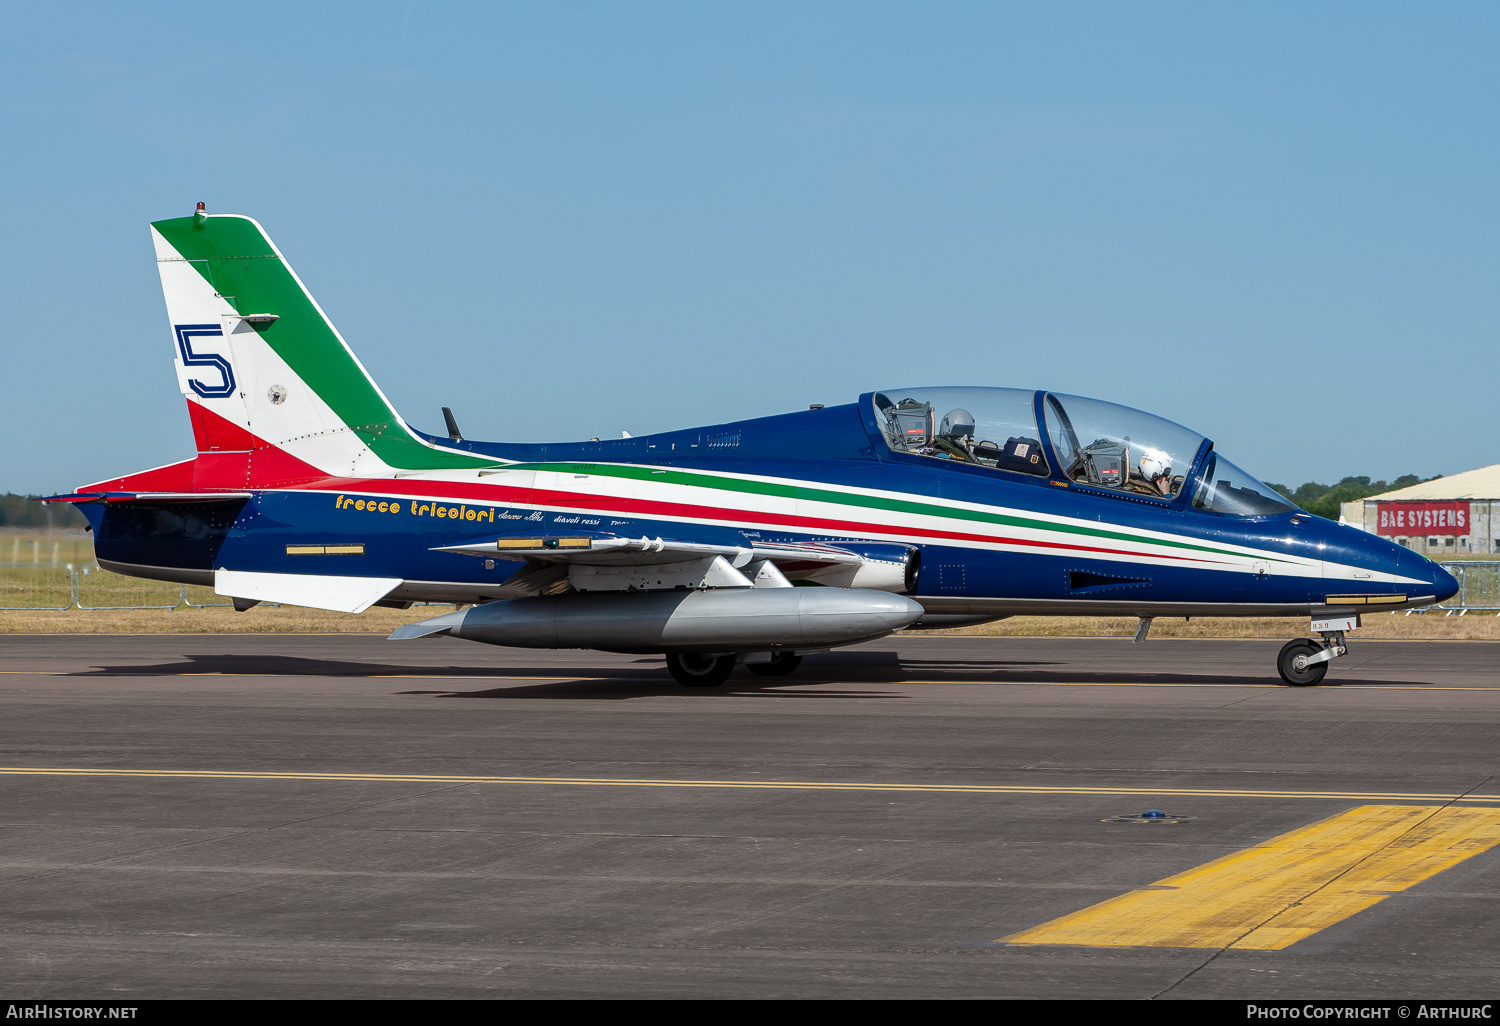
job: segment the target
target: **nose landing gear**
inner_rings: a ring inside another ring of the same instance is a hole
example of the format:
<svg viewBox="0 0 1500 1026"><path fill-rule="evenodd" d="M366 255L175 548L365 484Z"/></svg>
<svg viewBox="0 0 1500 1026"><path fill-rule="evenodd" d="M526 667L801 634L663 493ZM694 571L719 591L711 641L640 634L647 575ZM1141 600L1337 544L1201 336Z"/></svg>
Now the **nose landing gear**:
<svg viewBox="0 0 1500 1026"><path fill-rule="evenodd" d="M1281 649L1277 659L1277 668L1280 676L1287 685L1297 687L1317 685L1323 680L1331 660L1348 654L1344 631L1357 628L1360 624L1358 615L1313 619L1311 629L1321 635L1323 641L1317 642L1307 639L1296 639L1288 642Z"/></svg>

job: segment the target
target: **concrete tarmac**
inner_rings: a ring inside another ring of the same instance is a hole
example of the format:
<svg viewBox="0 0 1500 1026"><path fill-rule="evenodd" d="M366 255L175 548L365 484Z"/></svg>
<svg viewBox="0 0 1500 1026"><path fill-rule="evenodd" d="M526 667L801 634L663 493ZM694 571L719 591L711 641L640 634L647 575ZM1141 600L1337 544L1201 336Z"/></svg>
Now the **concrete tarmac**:
<svg viewBox="0 0 1500 1026"><path fill-rule="evenodd" d="M1397 805L1500 810L1500 645L1359 641L1318 688L1286 689L1273 671L1278 642L901 636L809 659L793 678L735 677L715 691L677 687L658 658L488 648L442 638L396 644L368 636L3 636L0 662L0 979L12 998L309 997L703 997L1492 998L1500 993L1500 847L1487 848L1279 951L1202 947L1005 944L1002 939L1355 808ZM1191 819L1175 823L1102 822L1150 808Z"/></svg>

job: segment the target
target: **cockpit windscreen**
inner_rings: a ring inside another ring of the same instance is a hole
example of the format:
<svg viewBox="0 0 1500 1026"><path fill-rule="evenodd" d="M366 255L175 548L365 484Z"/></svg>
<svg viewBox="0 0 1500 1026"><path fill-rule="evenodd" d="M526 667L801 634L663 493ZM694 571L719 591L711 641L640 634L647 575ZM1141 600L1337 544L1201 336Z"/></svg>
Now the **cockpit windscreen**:
<svg viewBox="0 0 1500 1026"><path fill-rule="evenodd" d="M1245 472L1214 451L1206 461L1193 497L1193 506L1198 509L1241 516L1259 516L1280 514L1295 511L1299 508L1271 488Z"/></svg>
<svg viewBox="0 0 1500 1026"><path fill-rule="evenodd" d="M1062 473L1075 482L1167 500L1177 496L1204 437L1180 425L1133 408L1078 396L1047 394L1044 403L1046 423L1053 449L1062 465Z"/></svg>
<svg viewBox="0 0 1500 1026"><path fill-rule="evenodd" d="M874 394L875 413L887 442L892 450L995 469L1042 476L1050 473L1041 445L1034 412L1034 391L1002 388L928 387L883 390Z"/></svg>

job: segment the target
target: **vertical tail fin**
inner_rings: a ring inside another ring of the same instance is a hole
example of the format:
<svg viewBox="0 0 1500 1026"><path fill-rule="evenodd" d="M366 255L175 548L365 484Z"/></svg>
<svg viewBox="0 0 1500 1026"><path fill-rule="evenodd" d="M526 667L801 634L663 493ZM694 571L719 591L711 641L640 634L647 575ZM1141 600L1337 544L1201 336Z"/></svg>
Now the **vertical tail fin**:
<svg viewBox="0 0 1500 1026"><path fill-rule="evenodd" d="M488 465L494 462L435 446L414 434L393 408L257 222L241 215L206 215L201 206L197 215L152 223L152 233L173 336L179 385L189 405L199 451L243 451L270 444L329 474L375 476L398 470L458 469Z"/></svg>

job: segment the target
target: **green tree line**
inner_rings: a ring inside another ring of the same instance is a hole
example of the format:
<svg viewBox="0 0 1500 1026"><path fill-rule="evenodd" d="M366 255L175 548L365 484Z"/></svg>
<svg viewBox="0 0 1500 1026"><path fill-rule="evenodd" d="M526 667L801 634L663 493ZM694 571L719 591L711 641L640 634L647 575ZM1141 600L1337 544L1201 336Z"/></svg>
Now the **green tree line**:
<svg viewBox="0 0 1500 1026"><path fill-rule="evenodd" d="M1340 514L1340 504L1438 479L1441 475L1425 479L1408 473L1391 481L1372 481L1368 476L1346 477L1333 486L1310 481L1293 490L1283 485L1266 482L1272 487L1308 512L1336 521Z"/></svg>
<svg viewBox="0 0 1500 1026"><path fill-rule="evenodd" d="M0 527L18 527L40 529L51 527L61 529L82 529L88 522L73 505L66 503L41 503L34 501L35 496L6 493L0 496Z"/></svg>

